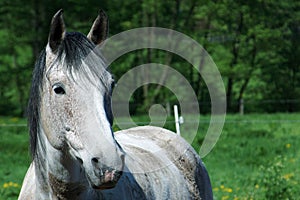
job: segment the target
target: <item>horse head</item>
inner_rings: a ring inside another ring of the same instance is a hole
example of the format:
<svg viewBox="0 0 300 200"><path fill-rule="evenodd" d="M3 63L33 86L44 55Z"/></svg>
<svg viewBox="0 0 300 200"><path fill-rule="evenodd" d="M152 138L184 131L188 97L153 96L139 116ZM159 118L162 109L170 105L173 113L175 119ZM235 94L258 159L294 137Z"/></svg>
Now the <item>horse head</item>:
<svg viewBox="0 0 300 200"><path fill-rule="evenodd" d="M43 58L44 70L35 69L35 77L40 72L43 76L39 89L39 110L38 108L39 118L38 139L31 138L34 142L31 143L33 154L38 154L38 149L41 145L47 155L51 152L59 153L58 160L52 160L50 159L46 162L52 163L52 171L55 171L55 162L66 167L69 174L83 173L92 187L99 189L113 188L121 176L124 164L124 154L122 149L115 139L112 129L111 96L111 92L113 84L113 79L110 73L106 69L105 64L101 55L97 50L96 45L100 44L107 36L108 22L106 14L101 10L91 29L87 37L80 33L67 33L61 10L56 13L52 19L48 41ZM32 104L37 101L31 97L30 102ZM33 83L32 93L35 88L36 89Z"/></svg>

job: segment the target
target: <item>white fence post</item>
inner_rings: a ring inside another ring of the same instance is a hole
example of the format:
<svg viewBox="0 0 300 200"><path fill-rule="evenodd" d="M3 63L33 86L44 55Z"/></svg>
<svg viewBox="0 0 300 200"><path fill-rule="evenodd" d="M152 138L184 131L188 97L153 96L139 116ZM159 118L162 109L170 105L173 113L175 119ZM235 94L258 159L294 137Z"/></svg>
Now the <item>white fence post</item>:
<svg viewBox="0 0 300 200"><path fill-rule="evenodd" d="M178 109L177 105L174 105L174 112L175 120L176 132L179 136L180 134L180 123L178 113Z"/></svg>

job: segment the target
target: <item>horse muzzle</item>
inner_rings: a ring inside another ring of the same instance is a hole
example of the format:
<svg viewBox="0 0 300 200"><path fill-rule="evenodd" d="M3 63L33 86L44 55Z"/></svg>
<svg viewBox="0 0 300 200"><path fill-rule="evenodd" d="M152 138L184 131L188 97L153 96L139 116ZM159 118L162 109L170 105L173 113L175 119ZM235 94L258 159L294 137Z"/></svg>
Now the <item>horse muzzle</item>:
<svg viewBox="0 0 300 200"><path fill-rule="evenodd" d="M93 158L92 160L93 170L93 176L88 178L91 184L94 189L98 189L102 190L106 189L110 189L114 187L116 187L115 186L122 175L123 170L124 166L124 160L123 155L121 158L121 162L118 166L110 167L103 165L99 164L99 162L97 158Z"/></svg>
<svg viewBox="0 0 300 200"><path fill-rule="evenodd" d="M118 181L122 175L122 171L114 170L106 170L102 176L100 176L100 184L96 185L93 185L94 190L95 189L99 189L102 190L114 188L116 185Z"/></svg>

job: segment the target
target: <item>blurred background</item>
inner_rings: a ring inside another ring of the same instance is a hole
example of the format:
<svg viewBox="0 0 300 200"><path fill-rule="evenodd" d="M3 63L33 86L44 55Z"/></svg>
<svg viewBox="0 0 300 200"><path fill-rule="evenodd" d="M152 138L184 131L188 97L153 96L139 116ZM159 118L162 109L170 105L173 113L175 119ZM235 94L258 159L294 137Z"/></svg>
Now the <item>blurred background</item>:
<svg viewBox="0 0 300 200"><path fill-rule="evenodd" d="M293 0L278 1L268 0L235 1L231 0L170 0L166 1L160 0L123 0L88 0L84 1L72 0L40 0L20 1L0 0L0 159L0 199L17 199L25 172L30 162L28 151L28 138L26 124L26 110L34 63L40 52L46 45L51 18L59 9L63 9L67 31L76 31L87 34L101 7L106 12L110 21L110 36L130 29L142 27L162 27L179 31L194 39L205 48L216 64L222 76L226 90L227 102L227 118L221 137L212 152L203 159L207 167L211 177L215 199L297 199L300 195L299 177L300 153L299 149L300 139L300 62L300 2ZM146 63L159 63L171 66L183 75L190 83L198 99L202 116L198 134L192 145L195 149L199 150L209 123L210 99L206 85L198 71L177 55L155 49L145 49L123 55L110 66L110 70L114 75L116 81L131 68ZM151 105L158 103L162 105L168 110L179 101L168 89L155 84L143 85L135 91L130 102L130 111L135 120L140 122L147 121L148 110ZM165 126L171 130L175 130L173 121ZM168 118L172 118L171 110ZM185 121L184 126L191 122ZM199 64L199 70L203 67Z"/></svg>
<svg viewBox="0 0 300 200"><path fill-rule="evenodd" d="M220 71L226 87L228 112L256 112L296 112L300 110L300 38L300 9L298 1L290 0L277 2L260 0L252 1L202 1L195 0L151 1L135 1L131 0L121 1L114 0L106 1L93 0L85 1L70 0L66 1L55 1L45 0L24 2L20 0L10 1L0 0L0 87L0 115L25 116L31 76L35 60L41 50L46 46L50 21L53 14L61 8L64 8L66 26L68 31L77 31L87 34L100 8L104 9L110 18L110 36L126 30L139 27L161 27L173 29L183 33L194 39L204 47L212 57ZM124 73L134 66L145 63L156 62L172 66L188 79L198 98L203 113L209 111L210 101L207 89L199 73L185 61L174 55L164 52L147 49L139 51L122 57L110 67L117 80ZM156 91L157 85L146 85L135 93L132 100L131 114L141 114L156 101L160 103L174 105L176 101L165 88L159 87L160 92Z"/></svg>

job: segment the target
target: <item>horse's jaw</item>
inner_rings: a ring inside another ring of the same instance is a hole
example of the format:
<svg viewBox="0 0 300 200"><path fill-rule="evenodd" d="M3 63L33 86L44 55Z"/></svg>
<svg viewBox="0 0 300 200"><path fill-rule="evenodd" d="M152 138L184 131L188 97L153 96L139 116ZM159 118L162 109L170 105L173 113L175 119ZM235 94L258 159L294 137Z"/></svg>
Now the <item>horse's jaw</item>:
<svg viewBox="0 0 300 200"><path fill-rule="evenodd" d="M99 195L101 198L102 192L100 191L114 188L121 177L124 165L124 157L122 157L122 161L119 169L106 168L109 170L103 170L104 168L99 168L99 171L103 171L103 177L98 176L94 169L91 168L91 176L89 176L88 167L84 165L85 162L73 155L68 147L59 150L52 146L48 140L46 135L42 129L40 129L37 144L37 154L33 162L35 169L37 194L39 194L41 198L39 199L55 199L59 196L59 199L85 199L89 196L89 199L99 199Z"/></svg>
<svg viewBox="0 0 300 200"><path fill-rule="evenodd" d="M86 197L87 187L86 188L87 183L85 182L65 182L62 180L56 178L53 174L50 173L48 174L50 186L54 196L60 199L81 199L82 196Z"/></svg>
<svg viewBox="0 0 300 200"><path fill-rule="evenodd" d="M80 199L80 196L85 196L89 188L89 184L86 177L83 169L80 162L72 157L67 151L63 151L55 149L47 140L45 135L42 129L38 137L37 146L37 153L33 163L35 167L36 180L36 184L37 194L39 194L46 197L46 199L56 199L56 197L61 197L58 199Z"/></svg>

